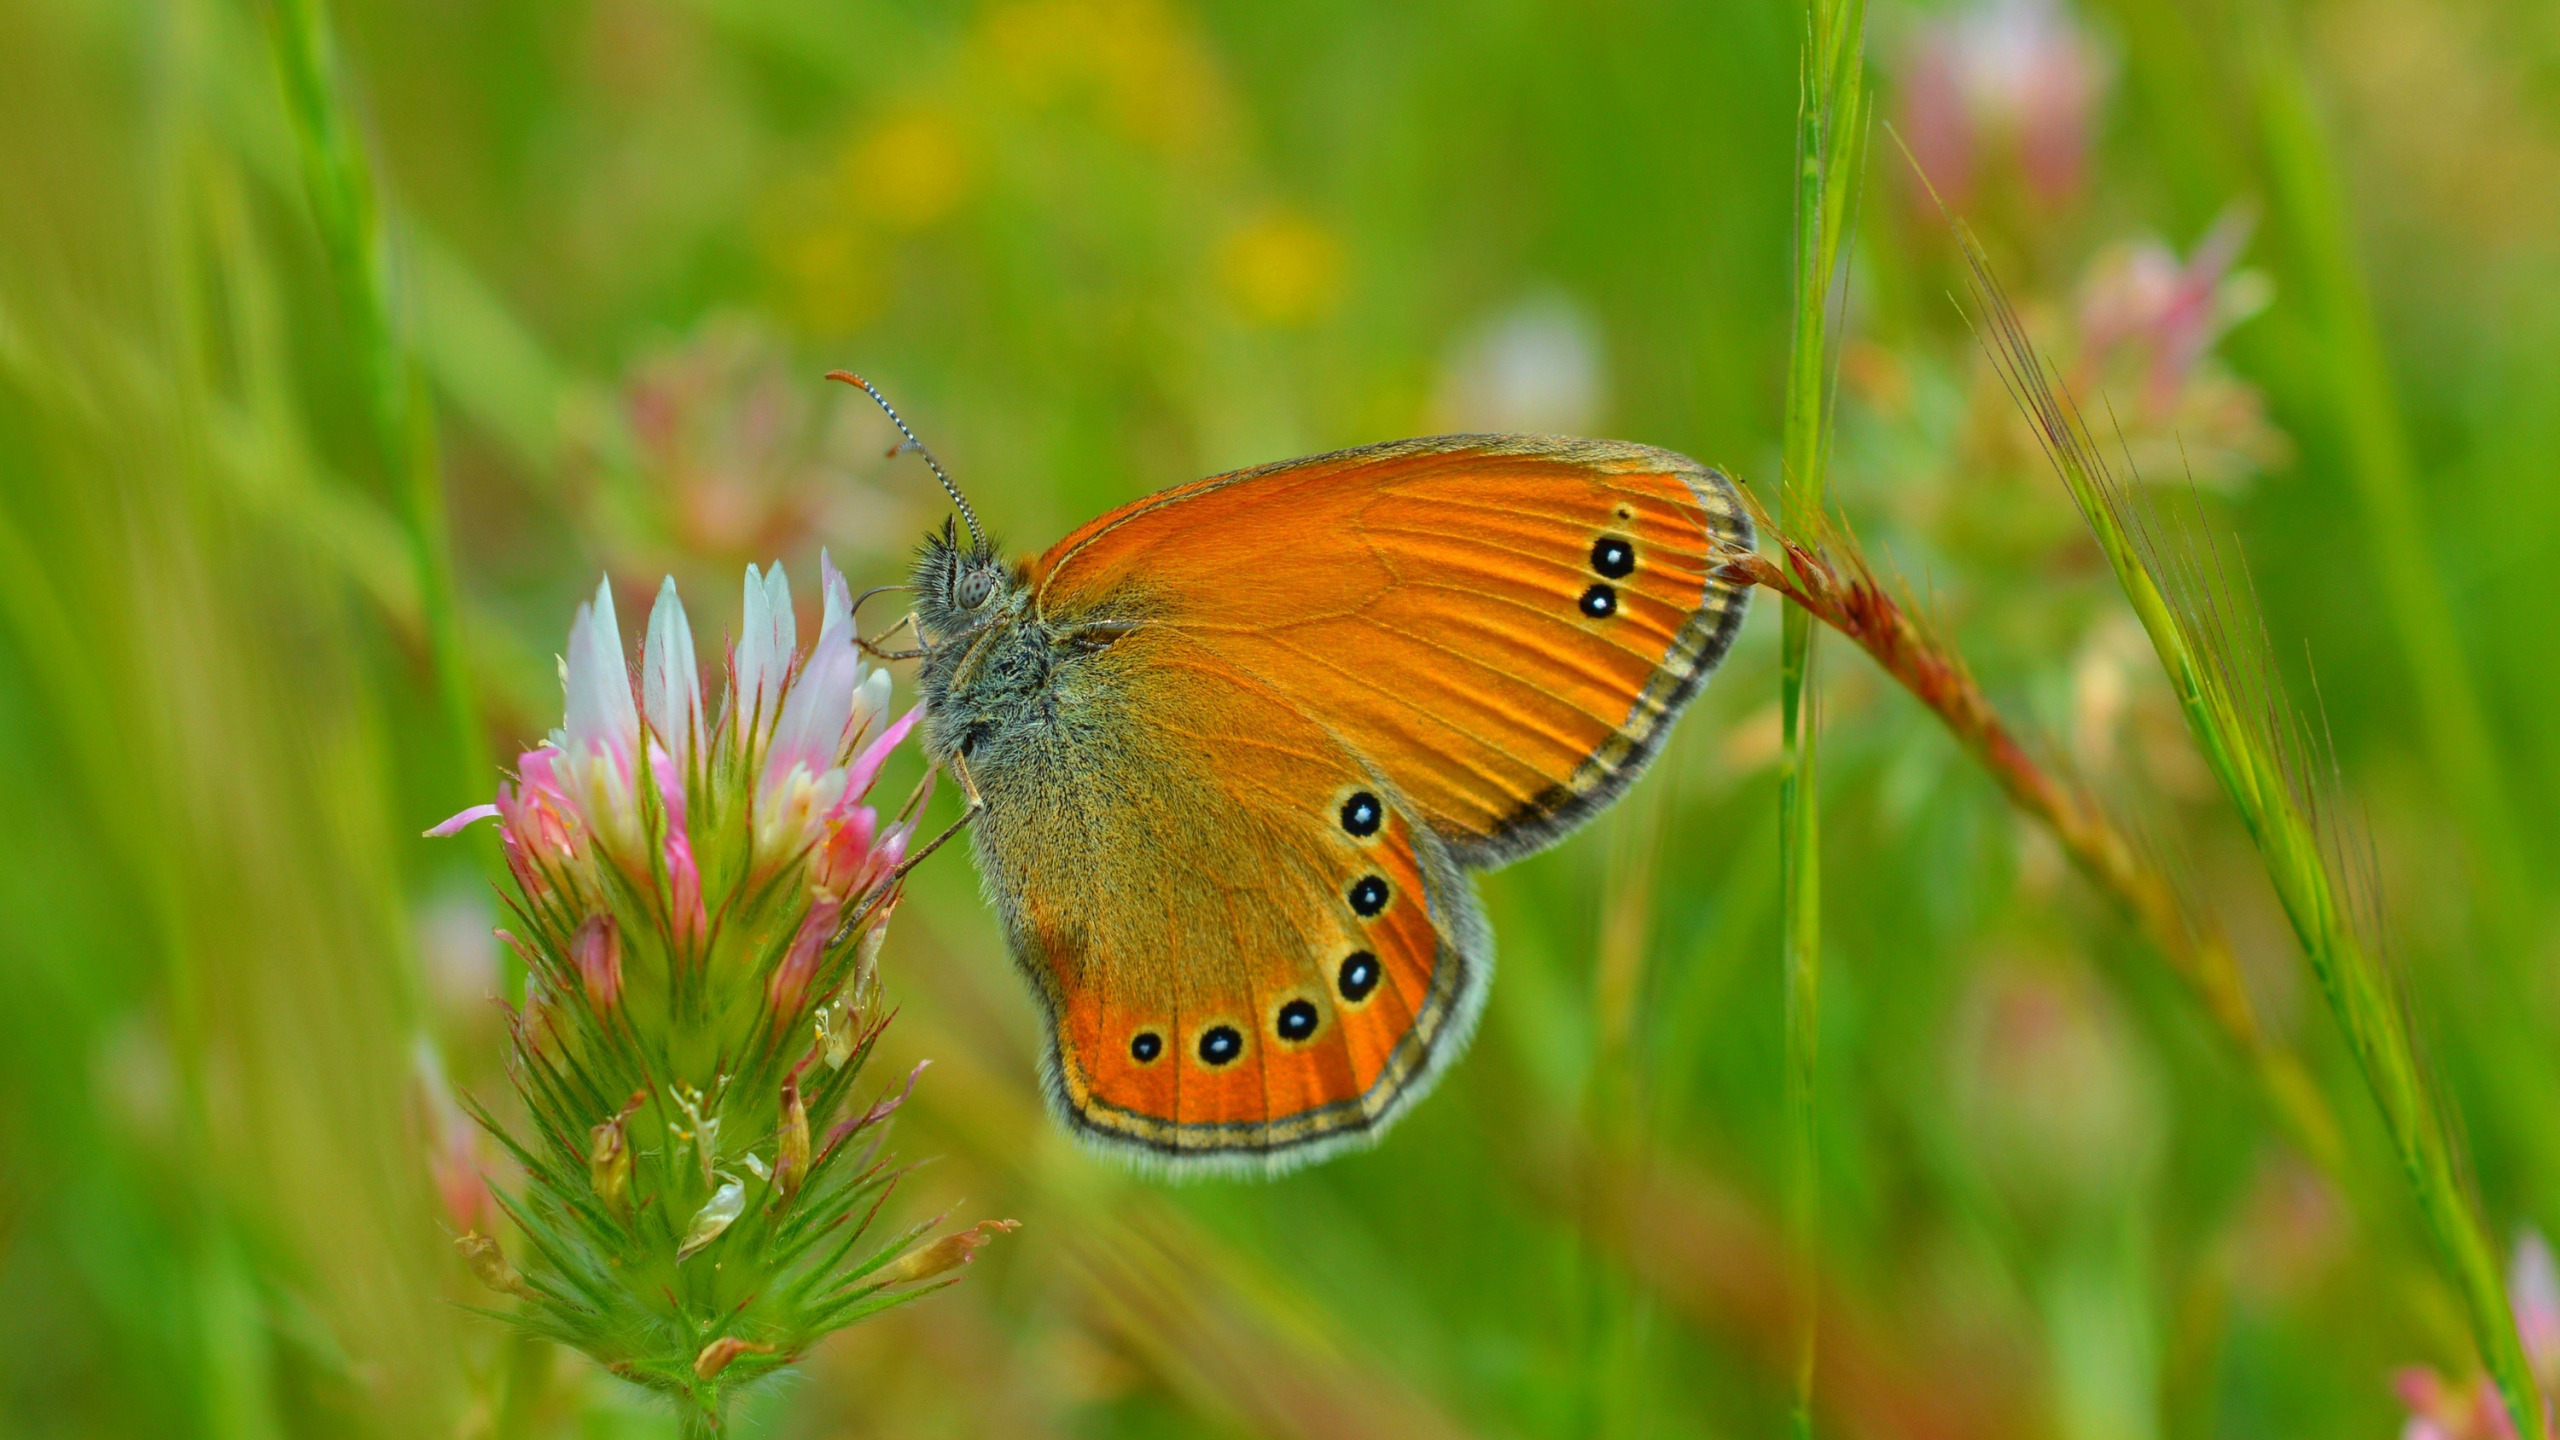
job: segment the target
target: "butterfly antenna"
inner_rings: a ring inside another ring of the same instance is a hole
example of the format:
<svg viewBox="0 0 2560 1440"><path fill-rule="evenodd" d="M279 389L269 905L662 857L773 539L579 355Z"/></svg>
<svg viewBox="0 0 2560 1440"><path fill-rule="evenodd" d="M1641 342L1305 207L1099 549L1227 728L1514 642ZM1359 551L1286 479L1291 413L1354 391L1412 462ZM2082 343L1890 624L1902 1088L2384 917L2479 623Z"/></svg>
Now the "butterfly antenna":
<svg viewBox="0 0 2560 1440"><path fill-rule="evenodd" d="M904 438L904 444L916 450L957 505L975 543L982 549L986 543L982 529L968 501L930 451L901 418L888 400L871 382L849 371L833 370L824 377L858 387L877 403Z"/></svg>

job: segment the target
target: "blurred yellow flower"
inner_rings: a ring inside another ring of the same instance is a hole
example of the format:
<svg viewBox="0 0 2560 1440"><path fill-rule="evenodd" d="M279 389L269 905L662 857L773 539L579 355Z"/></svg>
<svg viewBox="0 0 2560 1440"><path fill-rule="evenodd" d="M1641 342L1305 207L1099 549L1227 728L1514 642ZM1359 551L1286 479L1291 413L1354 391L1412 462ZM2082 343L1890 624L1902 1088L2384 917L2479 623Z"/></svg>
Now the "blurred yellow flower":
<svg viewBox="0 0 2560 1440"><path fill-rule="evenodd" d="M1284 211L1233 229L1219 244L1216 269L1223 292L1250 323L1290 328L1309 324L1327 315L1339 299L1344 265L1342 247L1331 231L1304 217Z"/></svg>
<svg viewBox="0 0 2560 1440"><path fill-rule="evenodd" d="M1037 106L1089 99L1128 137L1166 150L1199 149L1222 129L1228 106L1213 56L1191 17L1158 0L1029 0L991 10L980 27L980 41L1002 79L1018 97Z"/></svg>
<svg viewBox="0 0 2560 1440"><path fill-rule="evenodd" d="M886 230L909 231L926 228L946 218L968 198L973 174L967 147L959 127L947 116L926 112L888 116L865 130L849 144L839 164L849 213L868 217Z"/></svg>

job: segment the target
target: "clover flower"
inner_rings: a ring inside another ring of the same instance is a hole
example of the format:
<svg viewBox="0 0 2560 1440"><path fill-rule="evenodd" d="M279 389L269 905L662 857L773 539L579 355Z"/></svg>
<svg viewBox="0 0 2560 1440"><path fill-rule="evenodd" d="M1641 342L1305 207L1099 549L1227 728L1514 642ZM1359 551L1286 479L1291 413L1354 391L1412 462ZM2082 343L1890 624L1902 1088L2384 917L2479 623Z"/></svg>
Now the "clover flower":
<svg viewBox="0 0 2560 1440"><path fill-rule="evenodd" d="M2059 0L1983 0L1931 14L1915 24L1895 64L1900 84L1898 127L1910 146L1920 174L1959 214L1968 208L1976 185L1993 171L2013 166L2032 194L2047 205L2068 199L2081 189L2088 167L2097 110L2111 83L2111 61Z"/></svg>
<svg viewBox="0 0 2560 1440"><path fill-rule="evenodd" d="M917 711L891 721L889 676L863 662L846 583L822 555L823 623L803 653L783 569L747 569L743 633L726 658L726 697L716 714L705 707L691 631L671 579L659 591L635 676L626 663L609 581L578 611L562 666L565 718L495 796L429 831L440 836L494 817L515 887L506 939L528 966L526 1001L512 1016L508 1072L528 1120L520 1136L473 1111L523 1169L522 1190L491 1195L522 1238L515 1257L474 1226L456 1240L475 1275L518 1301L506 1319L592 1356L617 1375L675 1399L687 1434L716 1434L730 1394L794 1361L824 1334L950 1282L984 1226L914 1249L927 1226L861 1251L863 1227L895 1178L879 1159L881 1128L907 1092L856 1104L856 1081L885 1023L875 964L926 785L886 822L866 798L884 763L912 732Z"/></svg>

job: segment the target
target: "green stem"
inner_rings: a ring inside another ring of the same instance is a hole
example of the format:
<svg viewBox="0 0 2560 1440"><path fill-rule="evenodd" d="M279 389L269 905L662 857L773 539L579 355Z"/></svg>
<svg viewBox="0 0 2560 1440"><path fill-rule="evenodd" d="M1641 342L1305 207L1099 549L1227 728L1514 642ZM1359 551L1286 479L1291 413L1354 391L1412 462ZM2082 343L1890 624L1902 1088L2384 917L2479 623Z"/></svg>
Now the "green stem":
<svg viewBox="0 0 2560 1440"><path fill-rule="evenodd" d="M409 562L414 572L433 682L451 748L442 799L457 803L485 795L488 764L467 660L451 558L432 403L391 304L386 229L371 164L356 136L339 81L337 49L323 0L273 0L270 30L286 110L295 130L313 216L359 365L363 366L368 417L401 516Z"/></svg>
<svg viewBox="0 0 2560 1440"><path fill-rule="evenodd" d="M1820 976L1820 902L1818 708L1812 697L1817 632L1810 612L1790 603L1782 630L1781 703L1785 751L1780 794L1786 1180L1794 1361L1794 1430L1799 1437L1810 1434L1819 1317L1814 1262L1819 1236L1818 1108L1816 1102ZM1801 68L1795 208L1795 307L1783 436L1785 468L1780 497L1781 522L1792 532L1809 533L1824 504L1830 303L1863 154L1863 0L1811 0Z"/></svg>

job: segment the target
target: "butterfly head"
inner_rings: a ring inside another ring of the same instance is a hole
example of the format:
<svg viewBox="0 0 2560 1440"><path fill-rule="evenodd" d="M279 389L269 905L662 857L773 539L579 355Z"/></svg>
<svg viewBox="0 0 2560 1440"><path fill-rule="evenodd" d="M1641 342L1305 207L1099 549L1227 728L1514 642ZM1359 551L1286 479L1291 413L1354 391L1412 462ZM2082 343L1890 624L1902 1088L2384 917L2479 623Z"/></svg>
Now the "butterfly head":
<svg viewBox="0 0 2560 1440"><path fill-rule="evenodd" d="M936 643L982 628L1003 615L1022 589L991 541L975 535L964 540L948 519L939 533L928 533L914 575L917 619Z"/></svg>

